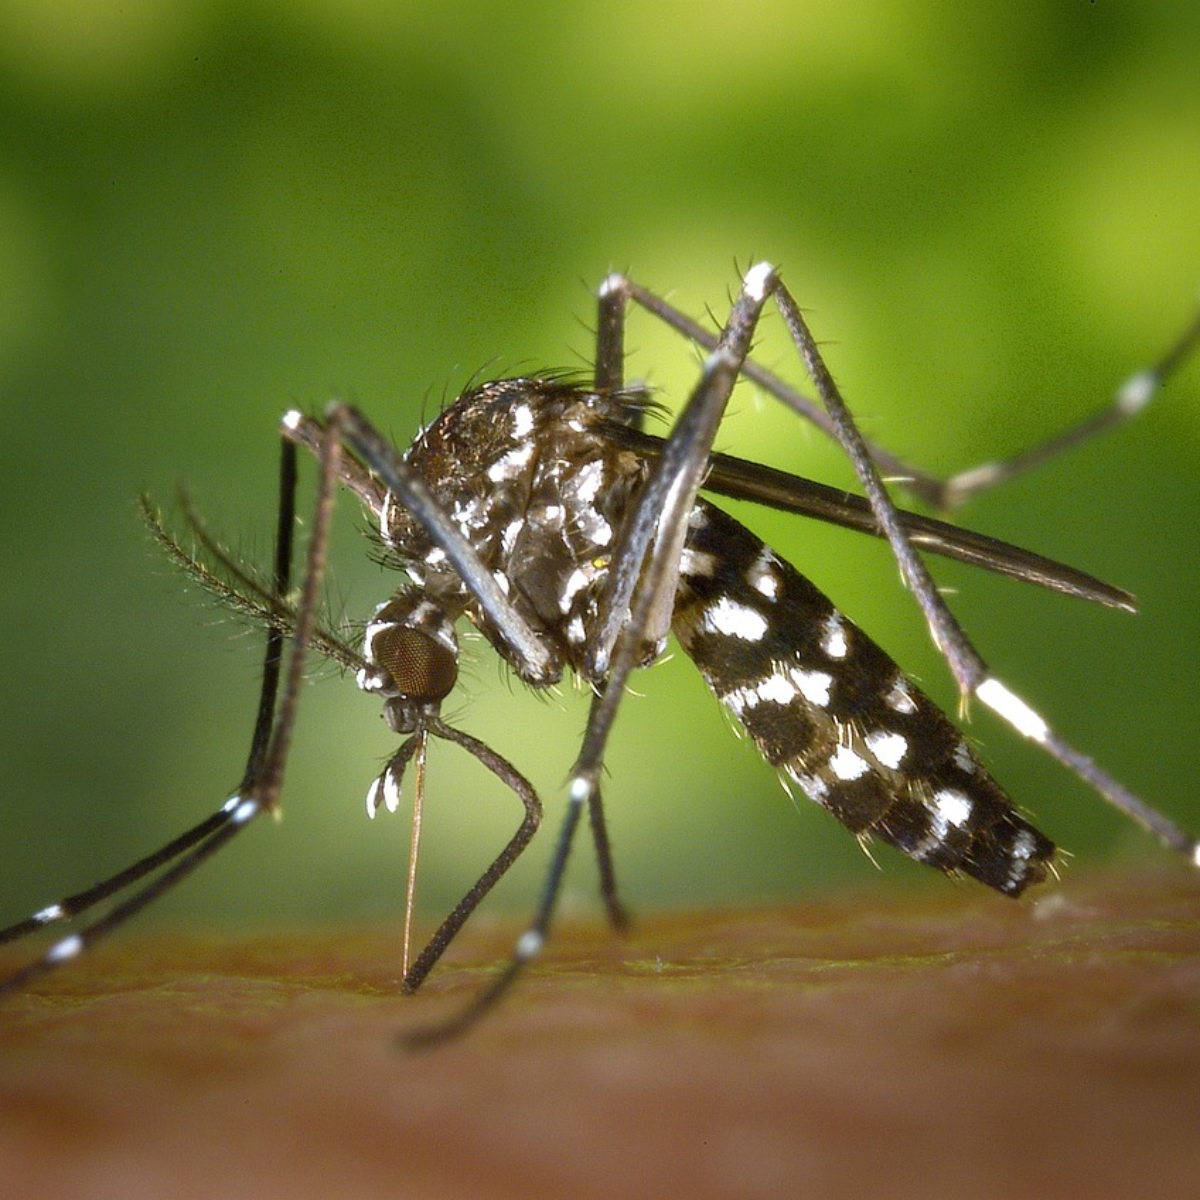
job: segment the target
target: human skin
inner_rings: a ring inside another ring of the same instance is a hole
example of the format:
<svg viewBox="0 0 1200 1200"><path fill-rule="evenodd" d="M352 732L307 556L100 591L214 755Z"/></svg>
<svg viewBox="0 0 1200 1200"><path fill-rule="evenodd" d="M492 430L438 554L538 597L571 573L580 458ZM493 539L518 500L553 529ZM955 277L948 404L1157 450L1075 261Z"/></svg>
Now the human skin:
<svg viewBox="0 0 1200 1200"><path fill-rule="evenodd" d="M417 1053L397 1050L396 1033L456 1010L501 962L518 928L477 919L415 998L396 994L395 932L330 930L223 938L176 934L120 938L0 1006L0 1177L9 1196L40 1197L481 1197L800 1196L1195 1197L1200 1176L1200 879L1166 864L1155 875L1080 872L1018 904L966 886L744 911L645 916L622 938L597 923L562 923L538 964L489 1018L458 1041Z"/></svg>

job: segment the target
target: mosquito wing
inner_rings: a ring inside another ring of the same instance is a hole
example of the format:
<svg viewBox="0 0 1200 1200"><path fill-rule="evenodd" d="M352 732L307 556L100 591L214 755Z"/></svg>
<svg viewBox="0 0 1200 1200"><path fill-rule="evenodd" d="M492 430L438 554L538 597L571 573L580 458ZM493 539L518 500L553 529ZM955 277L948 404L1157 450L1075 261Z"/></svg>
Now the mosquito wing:
<svg viewBox="0 0 1200 1200"><path fill-rule="evenodd" d="M1132 612L1136 610L1136 599L1129 593L1070 566L994 538L906 510L898 510L910 539L918 549L974 565L996 573L1095 603ZM817 519L877 537L883 536L868 502L864 497L734 456L714 453L704 487L708 491ZM663 439L629 427L606 425L605 434L622 445L652 458L661 454Z"/></svg>

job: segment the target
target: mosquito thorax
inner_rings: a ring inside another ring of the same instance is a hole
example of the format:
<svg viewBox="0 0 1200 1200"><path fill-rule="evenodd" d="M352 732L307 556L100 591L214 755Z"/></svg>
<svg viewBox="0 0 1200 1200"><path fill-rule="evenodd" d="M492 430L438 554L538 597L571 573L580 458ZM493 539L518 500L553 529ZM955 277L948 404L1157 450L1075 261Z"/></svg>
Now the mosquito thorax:
<svg viewBox="0 0 1200 1200"><path fill-rule="evenodd" d="M378 608L364 633L363 652L367 665L358 672L357 682L361 689L385 697L385 719L396 733L412 733L421 709L436 709L456 684L458 671L458 643L452 622L444 612L415 589L403 589Z"/></svg>

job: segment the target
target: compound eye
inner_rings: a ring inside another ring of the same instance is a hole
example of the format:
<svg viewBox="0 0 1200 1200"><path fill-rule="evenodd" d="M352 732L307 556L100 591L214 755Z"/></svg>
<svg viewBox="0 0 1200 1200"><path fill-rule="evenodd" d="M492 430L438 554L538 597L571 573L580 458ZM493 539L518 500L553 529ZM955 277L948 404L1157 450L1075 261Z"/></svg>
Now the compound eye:
<svg viewBox="0 0 1200 1200"><path fill-rule="evenodd" d="M412 627L394 626L377 633L372 642L372 653L375 660L391 677L399 693L406 698L424 703L440 702L453 688L457 678L457 656L455 651L434 637Z"/></svg>

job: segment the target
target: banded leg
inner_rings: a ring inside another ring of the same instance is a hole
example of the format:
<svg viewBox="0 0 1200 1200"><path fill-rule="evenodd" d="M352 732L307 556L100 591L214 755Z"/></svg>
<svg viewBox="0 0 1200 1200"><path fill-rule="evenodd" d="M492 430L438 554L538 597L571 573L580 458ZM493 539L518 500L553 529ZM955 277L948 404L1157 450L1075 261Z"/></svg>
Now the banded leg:
<svg viewBox="0 0 1200 1200"><path fill-rule="evenodd" d="M496 775L522 802L525 812L522 822L507 844L445 919L407 970L403 980L403 990L409 994L416 991L475 909L526 848L539 827L542 817L542 805L532 785L513 765L479 740L435 718L428 723L428 731L463 748ZM409 747L416 743L412 738L392 760L393 765L404 756L393 779L395 790L399 790L403 768L411 754Z"/></svg>
<svg viewBox="0 0 1200 1200"><path fill-rule="evenodd" d="M878 530L890 543L906 583L917 599L935 642L951 669L964 703L973 694L1023 736L1037 743L1111 804L1200 867L1200 843L1069 744L1030 705L992 674L937 590L913 544L914 534L892 501L880 477L880 467L903 478L907 487L946 508L1137 414L1200 340L1200 317L1195 318L1155 366L1137 373L1124 383L1109 406L1080 425L1007 463L985 465L944 481L913 469L866 440L858 429L792 296L772 273L770 289L820 398L819 406L752 362L743 361L739 371L839 441L861 480ZM615 362L623 348L623 307L631 300L702 346L715 346L713 335L659 298L621 275L610 276L600 294L600 344L606 348L603 372L608 381L617 377Z"/></svg>
<svg viewBox="0 0 1200 1200"><path fill-rule="evenodd" d="M872 441L863 439L873 461L886 476L943 513L953 511L968 500L1137 416L1200 343L1200 314L1199 310L1155 363L1130 375L1117 389L1104 407L1067 429L1009 459L982 463L944 479L902 460ZM624 320L630 301L701 347L711 351L717 344L717 335L651 291L620 273L608 277L600 291L598 330L597 386L620 386L624 341ZM741 373L834 439L840 441L837 424L821 400L804 395L771 371L748 359Z"/></svg>
<svg viewBox="0 0 1200 1200"><path fill-rule="evenodd" d="M284 659L285 632L279 621L268 621L263 674L253 734L243 777L236 792L213 814L160 849L92 887L45 908L29 918L0 931L0 944L20 939L53 924L72 920L104 901L118 896L147 876L162 871L146 885L133 892L98 919L53 943L43 956L0 981L0 994L16 990L73 958L115 930L175 886L216 853L261 814L277 806L302 674L304 656L314 625L338 455L335 448L323 458L318 506L309 547L306 581L296 618L283 702L276 708ZM281 447L280 492L273 585L274 598L286 596L290 582L295 511L296 451L285 441Z"/></svg>
<svg viewBox="0 0 1200 1200"><path fill-rule="evenodd" d="M878 523L890 543L904 579L921 608L936 646L948 663L964 703L974 695L1019 733L1037 744L1111 804L1200 868L1200 843L1061 738L1031 706L991 672L939 592L915 549L867 447L849 412L794 299L782 285L776 284L775 300L834 425L838 438L862 483Z"/></svg>

